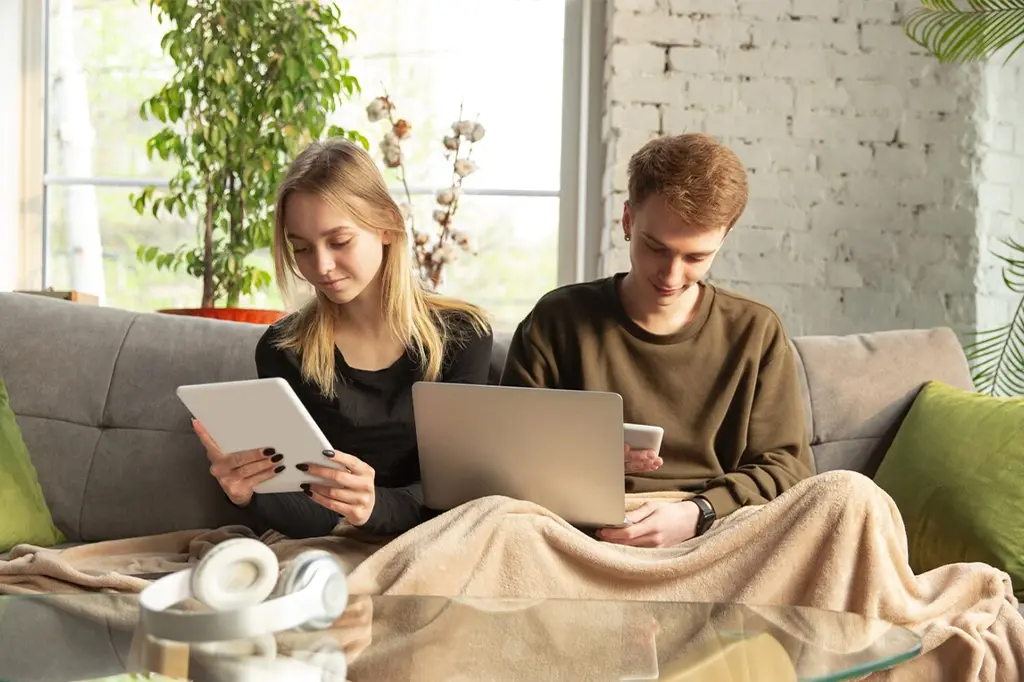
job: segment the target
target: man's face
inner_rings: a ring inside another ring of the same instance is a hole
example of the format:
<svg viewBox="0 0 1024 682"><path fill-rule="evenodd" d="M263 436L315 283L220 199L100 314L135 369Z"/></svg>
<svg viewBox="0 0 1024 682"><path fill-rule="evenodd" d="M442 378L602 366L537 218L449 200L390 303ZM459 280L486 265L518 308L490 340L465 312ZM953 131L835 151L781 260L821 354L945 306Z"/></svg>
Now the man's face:
<svg viewBox="0 0 1024 682"><path fill-rule="evenodd" d="M726 226L712 227L688 225L669 206L661 195L652 195L632 212L628 205L624 206L622 223L625 235L630 237L630 262L637 285L637 292L648 301L659 306L670 306L686 291L706 275L727 234Z"/></svg>

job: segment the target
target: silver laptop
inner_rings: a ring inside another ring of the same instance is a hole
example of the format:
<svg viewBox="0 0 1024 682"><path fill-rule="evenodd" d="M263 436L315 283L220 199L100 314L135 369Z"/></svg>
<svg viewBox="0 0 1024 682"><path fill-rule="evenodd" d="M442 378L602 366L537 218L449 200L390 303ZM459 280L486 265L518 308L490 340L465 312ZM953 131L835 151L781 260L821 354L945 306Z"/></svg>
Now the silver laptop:
<svg viewBox="0 0 1024 682"><path fill-rule="evenodd" d="M624 499L623 406L621 396L615 393L427 382L419 382L413 385L412 393L425 507L442 512L483 496L500 495L539 504L577 527L621 525L625 519Z"/></svg>

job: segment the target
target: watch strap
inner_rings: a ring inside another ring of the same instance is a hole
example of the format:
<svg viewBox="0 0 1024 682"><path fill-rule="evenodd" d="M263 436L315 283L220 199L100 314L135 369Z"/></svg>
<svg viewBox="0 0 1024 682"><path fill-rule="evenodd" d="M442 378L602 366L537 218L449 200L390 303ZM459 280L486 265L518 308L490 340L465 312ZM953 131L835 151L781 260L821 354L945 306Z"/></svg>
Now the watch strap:
<svg viewBox="0 0 1024 682"><path fill-rule="evenodd" d="M716 518L716 514L710 502L705 498L701 496L697 496L691 499L699 507L700 513L697 523L695 536L701 536L712 526Z"/></svg>

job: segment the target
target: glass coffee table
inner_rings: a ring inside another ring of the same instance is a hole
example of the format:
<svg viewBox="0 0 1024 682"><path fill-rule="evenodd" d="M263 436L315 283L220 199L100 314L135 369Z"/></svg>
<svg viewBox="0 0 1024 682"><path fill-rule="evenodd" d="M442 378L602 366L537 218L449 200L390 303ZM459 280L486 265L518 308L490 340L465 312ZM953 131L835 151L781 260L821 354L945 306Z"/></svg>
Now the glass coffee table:
<svg viewBox="0 0 1024 682"><path fill-rule="evenodd" d="M920 654L920 638L904 628L850 614L807 608L695 603L550 600L494 600L469 598L353 596L345 613L328 630L286 631L251 640L187 645L153 638L138 628L136 596L91 594L36 597L0 597L0 680L7 682L66 682L102 679L224 681L300 680L403 681L462 680L671 680L675 681L826 682L849 679L898 665Z"/></svg>

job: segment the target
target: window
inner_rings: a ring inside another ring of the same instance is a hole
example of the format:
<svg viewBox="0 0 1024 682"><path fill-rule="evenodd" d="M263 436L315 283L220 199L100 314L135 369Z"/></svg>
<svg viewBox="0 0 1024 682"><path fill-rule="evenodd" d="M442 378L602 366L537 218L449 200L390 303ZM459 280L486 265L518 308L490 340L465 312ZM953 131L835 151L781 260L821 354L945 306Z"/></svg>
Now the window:
<svg viewBox="0 0 1024 682"><path fill-rule="evenodd" d="M343 22L358 34L346 51L363 94L343 103L335 123L361 131L371 142L374 155L386 129L366 119L366 103L386 90L413 128L409 182L419 225L430 220L434 193L451 179L441 150L440 137L457 117L478 118L488 132L473 153L481 169L466 179L456 226L471 233L478 255L465 254L447 268L445 292L484 305L502 328L511 328L546 290L580 277L574 256L576 228L567 225L567 190L575 204L576 186L567 187L563 177L575 178L573 146L566 147L562 129L579 128L579 120L563 122L563 83L571 85L576 51L567 52L566 5L548 0L490 0L484 12L478 0L345 0L341 5ZM133 0L49 0L43 19L46 50L43 197L38 240L43 257L38 280L45 286L98 293L106 305L142 310L199 305L200 282L186 275L159 271L135 259L138 244L172 246L196 239L196 223L137 215L128 196L149 183L164 184L173 170L164 162L147 160L144 142L161 127L159 122L141 120L137 113L142 100L157 91L174 69L159 47L163 31L146 3ZM242 302L257 307L281 306L276 289ZM270 269L270 254L261 254L261 262ZM404 199L404 189L395 184L396 197Z"/></svg>

